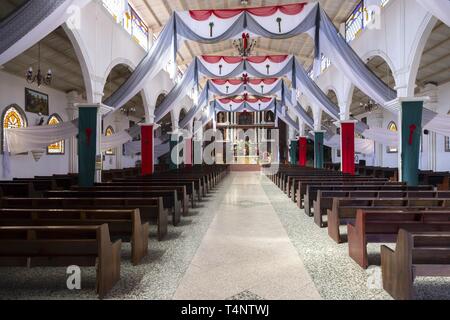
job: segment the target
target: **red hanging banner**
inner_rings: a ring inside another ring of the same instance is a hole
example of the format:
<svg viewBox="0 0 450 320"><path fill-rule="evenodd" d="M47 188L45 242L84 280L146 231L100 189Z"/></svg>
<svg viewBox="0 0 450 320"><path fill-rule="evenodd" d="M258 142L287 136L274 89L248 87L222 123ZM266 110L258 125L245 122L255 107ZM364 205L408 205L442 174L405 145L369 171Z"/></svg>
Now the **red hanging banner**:
<svg viewBox="0 0 450 320"><path fill-rule="evenodd" d="M153 158L154 154L153 137L153 125L141 125L141 151L142 173L143 176L153 174L154 170L154 162Z"/></svg>
<svg viewBox="0 0 450 320"><path fill-rule="evenodd" d="M298 165L302 167L305 167L307 162L307 138L305 137L300 137L298 141L298 150L299 152Z"/></svg>
<svg viewBox="0 0 450 320"><path fill-rule="evenodd" d="M355 173L355 125L354 121L349 121L347 122L341 122L341 140L342 162L342 172L354 175Z"/></svg>
<svg viewBox="0 0 450 320"><path fill-rule="evenodd" d="M193 142L192 138L188 139L185 139L184 154L184 162L186 167L192 167L192 163L193 161L192 156Z"/></svg>

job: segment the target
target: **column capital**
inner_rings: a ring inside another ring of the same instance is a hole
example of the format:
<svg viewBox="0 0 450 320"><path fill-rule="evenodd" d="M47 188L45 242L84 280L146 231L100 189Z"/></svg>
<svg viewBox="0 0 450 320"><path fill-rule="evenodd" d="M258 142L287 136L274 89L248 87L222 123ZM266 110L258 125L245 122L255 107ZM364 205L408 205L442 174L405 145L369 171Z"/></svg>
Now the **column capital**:
<svg viewBox="0 0 450 320"><path fill-rule="evenodd" d="M108 106L101 103L77 103L73 105L79 109L79 108L94 107L98 108L99 112L101 115L105 115L115 110L114 109L114 108Z"/></svg>
<svg viewBox="0 0 450 320"><path fill-rule="evenodd" d="M338 127L343 124L351 124L351 123L355 124L359 122L356 120L342 120L334 122L334 125Z"/></svg>
<svg viewBox="0 0 450 320"><path fill-rule="evenodd" d="M430 97L426 96L421 96L423 97L399 97L386 103L384 106L387 109L395 113L399 111L401 106L403 102L426 102L430 100Z"/></svg>

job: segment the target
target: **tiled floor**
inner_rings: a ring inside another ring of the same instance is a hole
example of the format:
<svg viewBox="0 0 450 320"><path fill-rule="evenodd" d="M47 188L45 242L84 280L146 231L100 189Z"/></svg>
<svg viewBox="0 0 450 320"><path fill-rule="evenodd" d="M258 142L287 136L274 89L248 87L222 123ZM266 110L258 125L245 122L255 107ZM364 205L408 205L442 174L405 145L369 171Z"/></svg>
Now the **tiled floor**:
<svg viewBox="0 0 450 320"><path fill-rule="evenodd" d="M216 215L179 286L174 296L175 299L233 299L237 298L258 299L321 299L313 282L295 248L292 244L261 184L261 179L265 179L258 173L233 173L232 182L222 200L216 208Z"/></svg>

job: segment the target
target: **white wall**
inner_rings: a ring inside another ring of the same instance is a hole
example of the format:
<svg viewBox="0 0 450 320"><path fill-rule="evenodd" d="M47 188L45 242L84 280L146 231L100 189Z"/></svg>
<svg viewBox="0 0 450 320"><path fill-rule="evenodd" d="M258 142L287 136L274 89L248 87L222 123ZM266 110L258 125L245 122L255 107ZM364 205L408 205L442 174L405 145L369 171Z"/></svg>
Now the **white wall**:
<svg viewBox="0 0 450 320"><path fill-rule="evenodd" d="M17 77L4 72L0 72L0 114L11 104L18 104L25 112L25 87L29 88L49 95L49 114L57 113L65 122L69 119L66 112L67 102L65 93L46 87L37 88L37 85L29 85L24 78ZM31 153L24 155L19 155L11 156L11 169L13 177L32 177L36 175L41 175L64 174L68 172L68 161L67 140L66 142L66 151L64 155L48 155L45 153L39 161L35 162ZM26 112L28 122L28 126L34 126L39 118L37 114ZM0 170L3 180L3 167L1 166ZM49 117L45 116L46 122Z"/></svg>

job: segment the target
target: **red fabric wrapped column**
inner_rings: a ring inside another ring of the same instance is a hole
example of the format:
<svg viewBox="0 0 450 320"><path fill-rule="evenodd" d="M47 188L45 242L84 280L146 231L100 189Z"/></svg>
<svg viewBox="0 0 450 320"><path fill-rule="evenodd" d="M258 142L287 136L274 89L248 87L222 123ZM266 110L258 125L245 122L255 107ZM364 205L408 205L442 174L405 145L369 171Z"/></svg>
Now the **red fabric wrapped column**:
<svg viewBox="0 0 450 320"><path fill-rule="evenodd" d="M192 167L192 147L193 143L192 138L188 138L190 139L185 139L184 154L184 162L186 167Z"/></svg>
<svg viewBox="0 0 450 320"><path fill-rule="evenodd" d="M298 165L302 167L306 166L307 160L307 138L305 137L300 137L298 141L298 145L299 155Z"/></svg>
<svg viewBox="0 0 450 320"><path fill-rule="evenodd" d="M347 173L353 175L355 174L355 121L351 120L349 121L341 121L341 137L342 169L342 173Z"/></svg>
<svg viewBox="0 0 450 320"><path fill-rule="evenodd" d="M154 170L154 141L153 124L142 124L141 127L141 151L142 173L143 176L153 174Z"/></svg>

